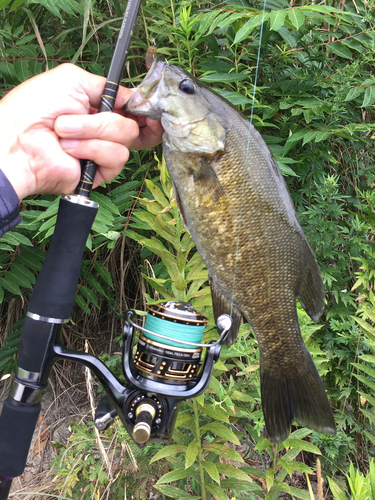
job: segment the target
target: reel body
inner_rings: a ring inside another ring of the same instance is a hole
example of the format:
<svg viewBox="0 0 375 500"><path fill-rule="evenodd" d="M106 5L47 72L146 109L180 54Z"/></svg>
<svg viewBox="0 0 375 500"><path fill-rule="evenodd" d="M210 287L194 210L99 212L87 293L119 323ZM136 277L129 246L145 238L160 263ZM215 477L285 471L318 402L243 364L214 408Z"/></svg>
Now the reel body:
<svg viewBox="0 0 375 500"><path fill-rule="evenodd" d="M208 386L215 362L218 360L223 342L230 331L232 320L229 315L223 315L218 318L217 327L221 333L218 341L207 344L201 344L205 327L208 321L188 303L175 301L149 306L145 328L133 322L133 313L129 311L125 322L123 340L123 370L126 381L126 386L122 395L114 401L112 391L111 397L106 396L100 401L95 418L95 424L100 429L105 429L116 415L120 417L131 437L141 448L147 442L159 441L166 443L170 440L177 415L179 402L202 394ZM137 343L133 348L136 329L140 331ZM204 347L206 350L203 364L201 360Z"/></svg>

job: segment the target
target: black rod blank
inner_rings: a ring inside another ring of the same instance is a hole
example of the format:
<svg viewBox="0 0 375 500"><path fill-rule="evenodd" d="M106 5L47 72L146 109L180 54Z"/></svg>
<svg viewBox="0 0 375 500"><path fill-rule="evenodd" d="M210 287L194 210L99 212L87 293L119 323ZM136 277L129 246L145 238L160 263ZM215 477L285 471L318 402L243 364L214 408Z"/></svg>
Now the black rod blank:
<svg viewBox="0 0 375 500"><path fill-rule="evenodd" d="M97 112L112 112L113 110L122 74L127 57L134 26L138 13L141 2L141 0L128 0L128 2L122 23L109 70L105 87L102 96L100 106ZM98 167L96 163L90 160L81 160L81 178L74 193L85 197L89 197L94 180L96 171Z"/></svg>

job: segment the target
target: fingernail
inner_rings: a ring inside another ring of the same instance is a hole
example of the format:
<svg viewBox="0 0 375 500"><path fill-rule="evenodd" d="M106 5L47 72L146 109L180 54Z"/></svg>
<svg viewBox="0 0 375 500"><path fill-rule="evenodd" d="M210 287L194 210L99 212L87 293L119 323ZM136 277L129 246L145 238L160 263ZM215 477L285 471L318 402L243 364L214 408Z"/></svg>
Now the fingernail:
<svg viewBox="0 0 375 500"><path fill-rule="evenodd" d="M69 133L74 133L79 132L82 130L83 126L82 122L81 117L74 116L70 116L64 115L66 116L61 116L57 118L58 122L57 124L59 131Z"/></svg>
<svg viewBox="0 0 375 500"><path fill-rule="evenodd" d="M77 148L81 141L80 140L68 139L60 139L60 144L63 149L73 149Z"/></svg>

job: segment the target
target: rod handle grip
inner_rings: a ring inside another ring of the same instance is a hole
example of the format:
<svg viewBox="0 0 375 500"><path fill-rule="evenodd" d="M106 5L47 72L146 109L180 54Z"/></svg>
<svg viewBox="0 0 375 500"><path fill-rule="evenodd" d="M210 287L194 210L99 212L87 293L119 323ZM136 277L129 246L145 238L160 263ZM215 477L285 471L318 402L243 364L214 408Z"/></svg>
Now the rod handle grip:
<svg viewBox="0 0 375 500"><path fill-rule="evenodd" d="M87 239L98 209L93 204L87 205L73 202L80 197L68 196L61 199L58 214L55 230L47 256L37 279L29 304L28 311L39 316L64 320L69 319L74 302L82 261Z"/></svg>
<svg viewBox="0 0 375 500"><path fill-rule="evenodd" d="M14 478L21 475L24 470L33 435L41 409L41 403L33 405L21 403L9 397L5 400L0 419L0 457L2 457L0 464L0 477Z"/></svg>

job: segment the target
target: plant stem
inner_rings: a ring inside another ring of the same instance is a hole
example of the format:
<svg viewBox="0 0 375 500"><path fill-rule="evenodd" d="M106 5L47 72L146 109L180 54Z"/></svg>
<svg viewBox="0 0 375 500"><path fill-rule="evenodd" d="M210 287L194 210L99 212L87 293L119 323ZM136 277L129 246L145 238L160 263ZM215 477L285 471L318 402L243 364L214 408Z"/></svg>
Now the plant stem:
<svg viewBox="0 0 375 500"><path fill-rule="evenodd" d="M199 416L198 402L194 397L193 402L195 429L196 439L198 447L198 453L197 458L199 466L200 475L201 489L201 494L202 500L206 500L206 495L205 484L204 473L203 462L202 447L200 435Z"/></svg>

